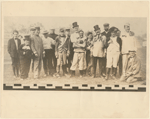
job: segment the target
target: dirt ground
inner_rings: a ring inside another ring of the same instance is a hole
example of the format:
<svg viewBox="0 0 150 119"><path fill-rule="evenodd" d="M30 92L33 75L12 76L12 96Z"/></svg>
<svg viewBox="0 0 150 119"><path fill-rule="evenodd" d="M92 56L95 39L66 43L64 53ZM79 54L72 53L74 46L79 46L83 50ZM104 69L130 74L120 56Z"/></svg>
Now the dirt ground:
<svg viewBox="0 0 150 119"><path fill-rule="evenodd" d="M129 83L124 82L120 82L119 79L119 75L117 80L110 79L107 81L104 80L99 78L93 78L86 76L82 78L79 78L78 75L78 71L76 72L77 76L73 78L67 78L64 76L63 76L60 78L55 78L51 76L45 77L47 78L41 77L41 78L37 80L33 79L33 73L30 71L29 77L31 78L29 80L25 80L15 79L13 78L13 74L11 65L11 61L6 58L4 61L4 76L3 83L16 84L14 83L25 84L53 84L57 85L66 84L89 84L94 85L98 84L111 85L117 84L122 85L129 85ZM141 48L143 49L139 49L137 54L141 61L142 65L141 69L142 73L141 72L143 80L142 81L138 81L130 84L137 85L144 85L142 84L146 82L146 48ZM41 76L45 75L44 74L43 71L42 69Z"/></svg>

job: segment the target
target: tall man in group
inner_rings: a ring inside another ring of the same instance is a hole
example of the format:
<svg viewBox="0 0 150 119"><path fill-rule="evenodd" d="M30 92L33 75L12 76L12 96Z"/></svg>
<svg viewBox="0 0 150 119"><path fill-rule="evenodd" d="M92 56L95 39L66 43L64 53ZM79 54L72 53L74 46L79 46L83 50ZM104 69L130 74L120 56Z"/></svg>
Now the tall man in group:
<svg viewBox="0 0 150 119"><path fill-rule="evenodd" d="M41 67L42 65L42 60L45 54L44 47L43 46L43 42L40 36L39 37L40 31L40 27L35 27L35 34L31 39L31 48L34 54L34 78L36 79L40 78Z"/></svg>

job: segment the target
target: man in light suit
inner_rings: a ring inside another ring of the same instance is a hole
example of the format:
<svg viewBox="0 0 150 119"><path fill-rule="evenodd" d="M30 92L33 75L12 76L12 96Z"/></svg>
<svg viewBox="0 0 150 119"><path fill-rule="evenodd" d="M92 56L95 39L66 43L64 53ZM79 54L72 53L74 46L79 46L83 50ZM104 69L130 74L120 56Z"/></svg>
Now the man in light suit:
<svg viewBox="0 0 150 119"><path fill-rule="evenodd" d="M21 40L17 38L19 37L18 36L19 32L16 30L14 30L13 33L13 38L11 38L8 42L8 49L7 47L8 51L8 54L9 52L12 61L12 65L14 76L14 78L18 78L19 76L19 54L18 50L21 44Z"/></svg>
<svg viewBox="0 0 150 119"><path fill-rule="evenodd" d="M42 60L45 54L43 44L43 42L40 36L39 37L40 31L40 27L35 27L35 34L32 38L31 36L31 48L34 54L34 78L36 79L40 78L40 73L42 64Z"/></svg>

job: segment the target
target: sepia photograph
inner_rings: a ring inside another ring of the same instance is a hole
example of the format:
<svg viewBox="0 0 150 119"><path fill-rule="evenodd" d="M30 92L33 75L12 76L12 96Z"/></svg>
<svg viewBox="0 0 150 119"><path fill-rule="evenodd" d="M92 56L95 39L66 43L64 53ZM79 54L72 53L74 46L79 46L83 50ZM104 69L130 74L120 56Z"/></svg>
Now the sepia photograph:
<svg viewBox="0 0 150 119"><path fill-rule="evenodd" d="M146 60L147 38L147 18L131 18L93 17L5 17L4 20L4 82L5 86L13 86L14 84L18 84L22 87L25 84L29 84L29 86L35 84L34 89L38 88L42 83L45 87L45 88L49 87L53 89L56 86L61 86L68 85L69 88L86 84L83 87L89 88L94 87L103 87L100 85L109 85L113 86L118 87L118 85L130 85L141 86L145 87L146 83Z"/></svg>
<svg viewBox="0 0 150 119"><path fill-rule="evenodd" d="M0 51L1 55L0 62L1 73L0 108L0 118L42 118L40 119L49 118L99 118L103 119L107 118L115 119L119 118L130 119L136 118L141 119L149 119L149 113L149 44L149 1L104 1L100 0L92 1L48 1L6 1L2 0L1 5L1 26L1 38L0 43L1 47Z"/></svg>

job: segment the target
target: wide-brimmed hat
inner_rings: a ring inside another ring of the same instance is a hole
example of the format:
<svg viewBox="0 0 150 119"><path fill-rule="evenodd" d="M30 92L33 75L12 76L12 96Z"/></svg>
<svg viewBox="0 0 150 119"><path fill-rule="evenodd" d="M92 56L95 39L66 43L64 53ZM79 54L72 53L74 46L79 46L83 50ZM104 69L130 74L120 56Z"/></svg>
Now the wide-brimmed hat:
<svg viewBox="0 0 150 119"><path fill-rule="evenodd" d="M94 31L100 30L100 27L97 25L94 26Z"/></svg>
<svg viewBox="0 0 150 119"><path fill-rule="evenodd" d="M48 34L48 31L46 29L45 32L44 30L42 34Z"/></svg>
<svg viewBox="0 0 150 119"><path fill-rule="evenodd" d="M130 24L128 23L123 24L126 26L130 26Z"/></svg>
<svg viewBox="0 0 150 119"><path fill-rule="evenodd" d="M73 22L75 23L72 23L74 29L74 27L78 27L80 26L76 23L78 22Z"/></svg>
<svg viewBox="0 0 150 119"><path fill-rule="evenodd" d="M30 30L33 31L35 30L35 27L34 26L30 26Z"/></svg>

